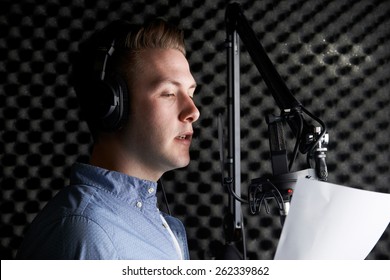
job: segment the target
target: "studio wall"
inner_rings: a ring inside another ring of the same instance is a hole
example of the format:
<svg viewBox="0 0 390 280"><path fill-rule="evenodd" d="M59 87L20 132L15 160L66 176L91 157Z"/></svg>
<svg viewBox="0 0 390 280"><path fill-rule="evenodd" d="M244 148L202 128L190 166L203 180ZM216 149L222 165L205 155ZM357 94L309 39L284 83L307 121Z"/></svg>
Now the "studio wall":
<svg viewBox="0 0 390 280"><path fill-rule="evenodd" d="M199 85L199 90L194 99L202 115L195 125L195 136L192 147L190 165L186 168L166 173L163 178L171 211L186 225L191 259L216 259L225 242L223 224L228 202L227 191L220 185L221 177L218 142L217 116L222 113L226 119L227 85L226 81L225 12L227 1L215 0L104 1L76 0L22 1L1 0L0 5L0 140L1 220L0 225L1 247L1 259L13 259L29 224L46 203L61 189L67 186L70 168L75 161L87 162L92 142L86 123L81 119L77 100L73 89L69 83L70 63L80 40L113 19L124 19L137 23L156 16L172 21L184 29L189 60L193 74ZM330 182L371 191L390 193L389 156L390 60L390 0L372 0L238 0L259 39L278 71L297 100L326 123L330 137L327 158ZM269 113L279 114L279 109L243 45L241 59L241 159L243 196L246 196L250 180L271 173L271 167L265 117ZM271 204L271 213L267 214L263 209L259 215L251 216L247 208L243 206L248 254L249 259L273 259L281 229L277 208ZM390 232L388 228L367 259L390 259ZM305 168L305 156L299 156L295 170Z"/></svg>

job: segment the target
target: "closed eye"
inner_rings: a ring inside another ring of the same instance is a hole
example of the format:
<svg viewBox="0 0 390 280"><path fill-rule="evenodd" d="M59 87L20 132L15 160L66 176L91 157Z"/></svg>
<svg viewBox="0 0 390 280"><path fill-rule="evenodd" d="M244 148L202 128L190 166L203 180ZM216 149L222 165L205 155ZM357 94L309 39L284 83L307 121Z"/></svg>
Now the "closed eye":
<svg viewBox="0 0 390 280"><path fill-rule="evenodd" d="M175 97L175 94L173 93L165 93L161 95L164 97Z"/></svg>

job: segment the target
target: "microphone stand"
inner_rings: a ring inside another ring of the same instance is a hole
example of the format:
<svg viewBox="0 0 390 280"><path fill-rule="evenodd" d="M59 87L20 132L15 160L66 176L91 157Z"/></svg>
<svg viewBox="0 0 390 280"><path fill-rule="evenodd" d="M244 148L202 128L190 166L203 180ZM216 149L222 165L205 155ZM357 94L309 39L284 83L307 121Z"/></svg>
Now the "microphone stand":
<svg viewBox="0 0 390 280"><path fill-rule="evenodd" d="M239 38L236 30L230 30L228 23L227 26L227 34L226 43L227 53L228 75L227 81L228 87L228 95L227 99L228 109L228 152L227 161L228 177L223 179L223 184L229 189L236 194L241 194L241 168L240 164L241 160L240 141L240 53ZM226 241L225 248L222 259L240 259L245 258L246 253L242 256L236 246L242 240L243 224L243 217L241 209L241 202L229 195L229 211L225 217L224 226ZM230 18L226 16L226 22Z"/></svg>
<svg viewBox="0 0 390 280"><path fill-rule="evenodd" d="M228 72L227 78L228 90L228 153L227 162L228 176L223 179L223 185L229 190L229 212L225 218L226 251L237 251L235 245L243 240L244 255L245 259L245 242L243 218L241 211L241 203L249 203L251 214L259 213L263 202L268 213L269 211L267 200L275 199L279 208L282 226L287 215L296 180L300 177L309 177L314 179L326 181L328 176L325 159L329 137L324 123L318 118L305 109L294 97L275 68L256 36L238 3L232 3L227 6L225 17L226 29L226 40ZM248 195L248 201L241 198L240 115L240 39L241 39L281 111L281 116L267 116L273 176L263 177L251 180ZM296 139L296 143L289 164L285 142L284 129L285 124L289 125ZM292 166L299 151L307 156L308 169L295 172L291 172ZM303 117L304 113L320 124L319 128L307 123ZM315 163L315 169L311 168L311 161L314 157ZM230 259L231 255L226 254L226 259ZM241 258L238 254L233 258Z"/></svg>

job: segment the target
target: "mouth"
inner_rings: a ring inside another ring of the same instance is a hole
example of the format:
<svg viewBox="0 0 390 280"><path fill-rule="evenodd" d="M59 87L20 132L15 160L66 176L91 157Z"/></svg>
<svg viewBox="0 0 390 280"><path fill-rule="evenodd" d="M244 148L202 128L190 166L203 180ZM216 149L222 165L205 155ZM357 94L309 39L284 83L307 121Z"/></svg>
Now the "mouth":
<svg viewBox="0 0 390 280"><path fill-rule="evenodd" d="M190 143L192 139L193 133L194 132L187 132L180 134L174 138L185 143Z"/></svg>

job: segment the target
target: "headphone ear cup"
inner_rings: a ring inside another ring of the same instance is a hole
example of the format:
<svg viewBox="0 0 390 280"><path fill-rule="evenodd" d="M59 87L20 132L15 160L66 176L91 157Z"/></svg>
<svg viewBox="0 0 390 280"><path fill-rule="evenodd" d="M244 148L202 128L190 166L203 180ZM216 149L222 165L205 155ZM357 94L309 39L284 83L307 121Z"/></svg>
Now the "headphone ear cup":
<svg viewBox="0 0 390 280"><path fill-rule="evenodd" d="M122 78L118 76L113 76L115 77L110 77L104 80L98 80L94 83L95 95L97 97L95 102L96 118L100 130L108 132L119 130L128 119L128 111L129 106L127 86L125 82Z"/></svg>
<svg viewBox="0 0 390 280"><path fill-rule="evenodd" d="M129 118L130 104L129 96L129 92L126 81L120 76L116 76L115 79L116 84L117 84L119 100L120 100L120 113L118 116L118 122L116 126L115 130L118 130L124 126L127 122Z"/></svg>

